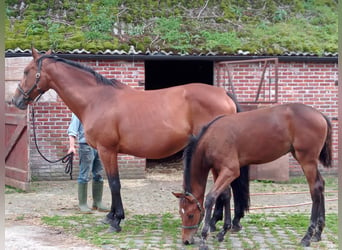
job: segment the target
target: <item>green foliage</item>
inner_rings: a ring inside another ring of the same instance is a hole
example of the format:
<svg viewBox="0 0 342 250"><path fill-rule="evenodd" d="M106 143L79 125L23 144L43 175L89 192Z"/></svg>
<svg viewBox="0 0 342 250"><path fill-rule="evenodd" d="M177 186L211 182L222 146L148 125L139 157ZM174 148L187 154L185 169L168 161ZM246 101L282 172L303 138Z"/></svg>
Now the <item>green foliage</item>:
<svg viewBox="0 0 342 250"><path fill-rule="evenodd" d="M179 50L183 52L190 48L191 46L190 42L191 40L191 35L189 31L185 29L181 28L183 27L181 18L177 17L164 18L162 17L163 18L158 18L156 21L156 25L154 31L155 35L165 42L170 49L175 49Z"/></svg>
<svg viewBox="0 0 342 250"><path fill-rule="evenodd" d="M156 22L155 33L167 42L170 43L174 43L180 40L182 40L187 36L181 32L181 26L182 22L180 18L176 17L174 18L158 18Z"/></svg>
<svg viewBox="0 0 342 250"><path fill-rule="evenodd" d="M161 238L168 237L168 236L177 237L180 231L180 220L171 214L167 213L162 215L135 215L132 217L126 219L121 232L113 237L113 235L105 232L108 228L108 225L101 223L99 217L92 215L61 216L57 215L50 217L42 217L42 220L45 224L56 227L62 227L63 229L89 241L94 244L99 246L107 244L111 244L114 246L119 246L124 243L131 244L128 239L146 237L151 237L155 233L161 234ZM134 245L129 245L133 248L138 248Z"/></svg>
<svg viewBox="0 0 342 250"><path fill-rule="evenodd" d="M85 36L87 40L97 40L99 41L104 40L104 41L112 39L112 31L114 26L115 20L116 8L113 8L111 1L107 0L102 0L104 1L99 1L93 4L86 4L86 10L88 14L84 24L85 24ZM113 6L116 6L115 1Z"/></svg>
<svg viewBox="0 0 342 250"><path fill-rule="evenodd" d="M281 54L287 51L311 52L320 55L325 52L337 52L338 17L337 10L337 1L333 0L276 0L239 1L235 0L213 0L208 2L204 0L195 1L177 0L158 1L150 0L83 0L48 1L34 0L20 1L6 0L5 49L20 47L21 49L29 48L33 42L37 48L44 50L51 48L62 51L82 48L94 52L107 49L128 49L131 45L140 50L166 50L185 53L216 51L223 53L235 53L240 49L254 53Z"/></svg>
<svg viewBox="0 0 342 250"><path fill-rule="evenodd" d="M5 194L18 193L26 193L24 190L13 187L6 185L5 186Z"/></svg>
<svg viewBox="0 0 342 250"><path fill-rule="evenodd" d="M204 45L204 50L220 51L224 48L224 51L229 53L233 53L239 49L240 47L241 42L239 38L237 36L236 32L222 32L224 33L217 32L213 32L203 31L202 30L201 35L205 40Z"/></svg>
<svg viewBox="0 0 342 250"><path fill-rule="evenodd" d="M42 221L46 224L50 226L62 228L67 232L84 239L95 245L106 248L117 249L179 249L182 244L180 241L181 235L181 221L179 217L168 213L160 215L153 214L147 215L139 215L129 216L125 220L120 233L116 234L106 232L108 225L101 223L102 216L94 214L86 215L63 216L57 215L49 217L48 216L42 217ZM253 239L256 234L265 239L265 244L272 249L274 242L268 242L269 237L274 238L282 245L288 249L297 249L300 240L300 235L304 234L310 221L309 214L297 213L249 213L244 218L242 222L244 226L243 230L236 234L232 235L227 234L224 241L219 243L215 237L208 237L208 246L213 245L215 249L232 249L232 237L237 238L241 241L245 249L260 249L260 242ZM326 216L326 226L323 232L324 236L337 245L338 241L337 233L338 229L338 220L337 213L328 213ZM323 241L319 243L313 243L314 248L326 249ZM217 225L218 229L224 225L221 220ZM194 249L199 247L195 245L186 248Z"/></svg>

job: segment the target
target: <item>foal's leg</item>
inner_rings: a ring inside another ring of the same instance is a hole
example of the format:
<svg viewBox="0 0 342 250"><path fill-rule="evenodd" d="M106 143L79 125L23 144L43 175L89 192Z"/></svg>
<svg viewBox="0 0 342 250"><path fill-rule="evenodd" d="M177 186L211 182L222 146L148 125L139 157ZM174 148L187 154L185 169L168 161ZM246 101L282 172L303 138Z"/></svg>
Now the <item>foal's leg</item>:
<svg viewBox="0 0 342 250"><path fill-rule="evenodd" d="M201 235L202 236L201 245L201 249L204 246L208 235L210 218L211 216L213 206L218 196L226 190L229 186L232 181L239 176L239 165L238 163L233 165L233 167L219 166L223 168L219 174L218 178L215 182L213 187L206 197L205 206L205 217L204 224Z"/></svg>
<svg viewBox="0 0 342 250"><path fill-rule="evenodd" d="M230 230L232 226L231 223L231 212L230 208L231 190L229 186L219 197L220 198L221 196L222 202L224 205L224 211L225 217L223 227L219 233L218 232L217 238L219 242L223 241L224 237L228 230Z"/></svg>
<svg viewBox="0 0 342 250"><path fill-rule="evenodd" d="M323 193L324 189L324 182L317 169L317 163L308 164L302 165L303 170L308 182L310 190L311 197L313 202L311 211L310 224L305 235L301 241L302 246L309 246L313 236L315 235L315 240L320 240L322 231L324 227L325 223L325 218L324 197ZM316 233L316 228L318 230Z"/></svg>
<svg viewBox="0 0 342 250"><path fill-rule="evenodd" d="M215 208L211 219L209 224L210 228L210 232L212 232L216 231L216 224L218 221L223 219L224 200L223 194L221 194L216 201Z"/></svg>
<svg viewBox="0 0 342 250"><path fill-rule="evenodd" d="M223 213L224 208L226 209L227 205L229 208L229 214L225 213L225 221L231 225L231 221L230 204L230 198L231 196L230 187L229 187L226 192L223 193L217 198L214 211L211 219L209 224L210 226L210 232L212 232L216 231L216 224L218 221L223 219ZM212 170L213 178L215 183L218 176L218 174L213 168ZM228 197L225 196L228 195Z"/></svg>
<svg viewBox="0 0 342 250"><path fill-rule="evenodd" d="M121 230L120 224L121 220L125 218L123 206L120 192L121 186L120 182L119 175L117 160L117 154L109 151L105 149L98 149L100 156L102 162L105 168L111 193L112 201L111 207L111 211L106 215L105 221L110 224L109 232L120 232Z"/></svg>

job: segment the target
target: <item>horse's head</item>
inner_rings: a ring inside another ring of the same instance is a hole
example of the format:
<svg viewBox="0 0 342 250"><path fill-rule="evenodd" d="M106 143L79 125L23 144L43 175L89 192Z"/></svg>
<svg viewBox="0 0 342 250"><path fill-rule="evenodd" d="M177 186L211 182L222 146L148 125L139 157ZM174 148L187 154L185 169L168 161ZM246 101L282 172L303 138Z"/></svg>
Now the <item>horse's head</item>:
<svg viewBox="0 0 342 250"><path fill-rule="evenodd" d="M204 209L200 203L193 194L186 192L184 193L173 193L174 196L180 199L179 206L179 211L182 221L182 239L183 243L187 245L195 243L193 238L196 233L203 218L204 214Z"/></svg>
<svg viewBox="0 0 342 250"><path fill-rule="evenodd" d="M12 99L12 103L18 108L23 110L27 108L28 104L34 100L38 96L48 90L47 83L48 83L46 74L42 70L42 60L38 60L42 55L39 54L37 50L32 47L32 52L33 60L28 64L24 70L24 74L22 79L20 83L19 83ZM45 54L50 55L51 53L51 49Z"/></svg>

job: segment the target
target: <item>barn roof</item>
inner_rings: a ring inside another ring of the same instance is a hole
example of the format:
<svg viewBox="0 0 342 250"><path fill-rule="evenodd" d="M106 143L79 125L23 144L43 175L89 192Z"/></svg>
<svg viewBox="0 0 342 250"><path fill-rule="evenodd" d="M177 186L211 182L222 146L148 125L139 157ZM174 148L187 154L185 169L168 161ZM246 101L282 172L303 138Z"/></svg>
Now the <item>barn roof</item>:
<svg viewBox="0 0 342 250"><path fill-rule="evenodd" d="M119 50L101 50L96 53L93 53L84 49L76 49L63 52L59 51L53 51L59 56L72 59L101 59L124 60L198 60L221 61L225 61L240 60L260 58L275 57L279 58L280 61L296 61L319 62L332 62L337 63L338 59L338 53L325 52L323 55L318 55L314 53L298 52L287 52L277 55L269 55L265 54L263 55L253 54L247 51L239 51L234 54L224 54L217 52L212 52L195 54L183 53L176 53L169 51L146 51L136 50L132 45L129 51ZM5 51L5 57L12 57L31 56L31 49L23 49L17 48L15 49L9 49ZM47 51L41 50L41 54Z"/></svg>
<svg viewBox="0 0 342 250"><path fill-rule="evenodd" d="M18 56L25 55L32 44L41 51L47 50L51 48L57 53L69 56L136 56L142 57L151 56L181 57L188 58L192 56L202 57L241 56L328 57L337 57L338 26L337 1L333 0L303 1L290 1L286 0L272 1L257 0L253 1L213 0L183 1L185 0L155 1L133 0L118 0L112 1L104 0L94 1L90 0L58 1L26 0L28 1L6 1L5 40L6 56Z"/></svg>

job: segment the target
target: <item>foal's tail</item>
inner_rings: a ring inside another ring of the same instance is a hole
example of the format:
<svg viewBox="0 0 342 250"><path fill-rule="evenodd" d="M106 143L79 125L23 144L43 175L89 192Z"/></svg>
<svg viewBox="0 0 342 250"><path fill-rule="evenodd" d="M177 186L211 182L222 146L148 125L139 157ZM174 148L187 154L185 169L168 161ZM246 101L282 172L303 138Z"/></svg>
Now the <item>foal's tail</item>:
<svg viewBox="0 0 342 250"><path fill-rule="evenodd" d="M239 213L239 215L235 214L235 216L242 217L244 216L244 211L248 211L250 206L250 202L249 181L249 165L240 168L240 176L234 180L231 184L234 200L235 213ZM243 111L235 95L228 92L227 93L227 94L234 102L236 106L237 112L243 112Z"/></svg>
<svg viewBox="0 0 342 250"><path fill-rule="evenodd" d="M327 123L327 127L328 127L326 139L323 147L320 153L319 159L322 164L326 167L331 167L332 163L332 127L331 123L327 117L323 115Z"/></svg>

